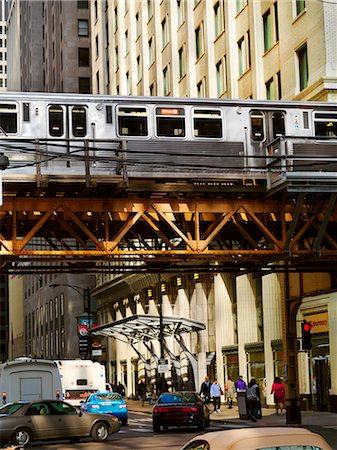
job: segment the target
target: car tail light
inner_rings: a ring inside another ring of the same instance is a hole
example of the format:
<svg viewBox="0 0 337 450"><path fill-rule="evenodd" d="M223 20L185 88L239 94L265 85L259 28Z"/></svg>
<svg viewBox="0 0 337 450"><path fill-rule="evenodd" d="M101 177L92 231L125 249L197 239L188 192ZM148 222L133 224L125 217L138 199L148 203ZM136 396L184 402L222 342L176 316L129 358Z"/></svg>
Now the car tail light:
<svg viewBox="0 0 337 450"><path fill-rule="evenodd" d="M153 410L154 413L164 413L169 412L169 408L163 407L155 407Z"/></svg>
<svg viewBox="0 0 337 450"><path fill-rule="evenodd" d="M198 411L198 408L196 407L183 407L178 409L185 413L196 412Z"/></svg>

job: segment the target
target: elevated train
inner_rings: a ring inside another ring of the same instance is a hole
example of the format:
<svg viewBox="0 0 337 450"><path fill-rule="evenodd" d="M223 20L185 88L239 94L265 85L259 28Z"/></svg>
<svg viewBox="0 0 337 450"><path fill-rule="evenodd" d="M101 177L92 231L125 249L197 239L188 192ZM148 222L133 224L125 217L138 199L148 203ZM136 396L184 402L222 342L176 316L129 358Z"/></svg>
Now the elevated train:
<svg viewBox="0 0 337 450"><path fill-rule="evenodd" d="M89 173L93 177L119 177L127 172L128 177L179 179L209 179L244 178L254 173L254 178L264 180L269 159L277 156L278 146L269 146L273 142L290 136L296 143L286 150L290 155L297 152L317 158L321 150L328 159L336 156L337 116L337 105L330 103L308 102L173 98L169 97L138 97L94 95L7 92L0 95L0 152L9 158L9 167L3 173L3 180L10 182L15 174L25 178L36 175L37 170L43 176L58 178L82 176ZM329 168L324 162L318 170Z"/></svg>

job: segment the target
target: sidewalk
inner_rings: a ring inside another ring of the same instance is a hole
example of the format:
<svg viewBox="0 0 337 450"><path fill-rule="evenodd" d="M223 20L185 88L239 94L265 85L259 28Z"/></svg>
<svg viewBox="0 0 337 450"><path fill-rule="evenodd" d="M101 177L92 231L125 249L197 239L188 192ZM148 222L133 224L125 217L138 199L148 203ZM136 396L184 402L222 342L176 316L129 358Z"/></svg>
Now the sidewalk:
<svg viewBox="0 0 337 450"><path fill-rule="evenodd" d="M274 408L262 408L262 418L255 423L253 423L249 420L240 419L237 406L236 405L231 409L228 408L226 404L221 404L221 413L211 413L211 421L217 421L229 424L256 426L286 426L286 416L276 415ZM306 426L330 426L337 427L337 414L327 412L311 411L301 411L301 425ZM139 400L126 400L129 411L136 412L141 412L151 414L153 406L146 403L142 406Z"/></svg>

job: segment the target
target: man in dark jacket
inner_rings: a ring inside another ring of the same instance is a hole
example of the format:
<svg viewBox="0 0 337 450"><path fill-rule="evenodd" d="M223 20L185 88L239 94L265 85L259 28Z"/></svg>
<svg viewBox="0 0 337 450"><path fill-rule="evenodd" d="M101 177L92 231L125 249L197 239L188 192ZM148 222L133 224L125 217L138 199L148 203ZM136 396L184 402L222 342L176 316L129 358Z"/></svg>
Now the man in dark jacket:
<svg viewBox="0 0 337 450"><path fill-rule="evenodd" d="M205 403L209 403L210 401L210 392L211 384L207 375L204 382L202 382L200 390L200 394L204 399Z"/></svg>

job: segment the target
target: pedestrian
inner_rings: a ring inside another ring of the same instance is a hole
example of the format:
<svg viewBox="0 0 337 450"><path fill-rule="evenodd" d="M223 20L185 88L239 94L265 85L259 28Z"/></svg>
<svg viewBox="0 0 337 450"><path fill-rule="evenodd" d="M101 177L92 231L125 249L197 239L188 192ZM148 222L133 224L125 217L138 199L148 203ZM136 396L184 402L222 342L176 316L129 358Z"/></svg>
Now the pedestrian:
<svg viewBox="0 0 337 450"><path fill-rule="evenodd" d="M231 376L229 374L225 388L225 392L228 405L228 408L231 409L233 404L233 400L235 396L235 386L234 381L233 381Z"/></svg>
<svg viewBox="0 0 337 450"><path fill-rule="evenodd" d="M153 402L154 387L153 383L150 382L148 385L147 389L149 393L148 403L151 405Z"/></svg>
<svg viewBox="0 0 337 450"><path fill-rule="evenodd" d="M220 413L221 411L220 409L221 395L223 395L223 391L220 385L220 383L219 385L216 378L212 384L211 383L210 394L213 399L213 412L217 412Z"/></svg>
<svg viewBox="0 0 337 450"><path fill-rule="evenodd" d="M124 399L125 395L125 388L124 386L120 381L117 386L117 391Z"/></svg>
<svg viewBox="0 0 337 450"><path fill-rule="evenodd" d="M280 409L280 414L283 415L283 409L285 402L285 388L280 378L281 377L275 377L271 390L271 394L274 394L274 399L276 411L276 414L279 415L279 411Z"/></svg>
<svg viewBox="0 0 337 450"><path fill-rule="evenodd" d="M247 385L245 381L243 380L243 376L241 375L239 375L239 377L237 381L235 383L235 388L237 392L245 392L247 389Z"/></svg>
<svg viewBox="0 0 337 450"><path fill-rule="evenodd" d="M211 383L208 376L206 376L204 381L202 382L200 390L200 394L203 398L205 403L209 403L210 401L210 395Z"/></svg>
<svg viewBox="0 0 337 450"><path fill-rule="evenodd" d="M248 386L246 393L247 402L248 410L248 414L252 422L256 422L259 415L260 401L260 389L256 382L255 378L252 378L249 383Z"/></svg>
<svg viewBox="0 0 337 450"><path fill-rule="evenodd" d="M139 398L141 402L141 405L144 406L144 404L146 397L147 389L145 384L143 380L141 380L138 386L138 392Z"/></svg>

